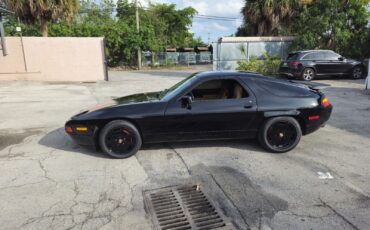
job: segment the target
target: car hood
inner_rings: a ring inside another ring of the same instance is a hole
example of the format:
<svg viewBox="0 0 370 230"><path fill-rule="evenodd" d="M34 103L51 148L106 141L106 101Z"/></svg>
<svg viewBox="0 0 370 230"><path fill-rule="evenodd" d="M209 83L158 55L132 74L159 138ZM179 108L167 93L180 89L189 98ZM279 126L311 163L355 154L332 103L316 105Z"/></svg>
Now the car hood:
<svg viewBox="0 0 370 230"><path fill-rule="evenodd" d="M117 105L129 104L138 103L148 102L157 101L160 99L158 98L159 92L151 92L149 93L143 93L126 96L112 99Z"/></svg>
<svg viewBox="0 0 370 230"><path fill-rule="evenodd" d="M362 62L352 59L345 59L346 62L353 63L360 63Z"/></svg>
<svg viewBox="0 0 370 230"><path fill-rule="evenodd" d="M85 110L79 114L75 115L75 117L83 114L92 112L108 108L115 106L124 105L135 104L159 101L159 100L158 96L159 92L152 92L148 93L143 93L125 96L123 97L114 98L110 100L103 103L98 104Z"/></svg>

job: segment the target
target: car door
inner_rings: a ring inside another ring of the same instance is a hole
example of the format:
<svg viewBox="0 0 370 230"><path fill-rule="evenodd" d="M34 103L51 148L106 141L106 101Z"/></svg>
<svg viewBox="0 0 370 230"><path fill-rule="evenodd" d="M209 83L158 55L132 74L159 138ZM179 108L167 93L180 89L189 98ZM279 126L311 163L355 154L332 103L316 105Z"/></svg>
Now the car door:
<svg viewBox="0 0 370 230"><path fill-rule="evenodd" d="M331 65L330 61L326 59L324 53L322 52L316 52L306 55L311 57L310 58L314 64L317 76L318 75L329 75L330 73Z"/></svg>
<svg viewBox="0 0 370 230"><path fill-rule="evenodd" d="M347 60L343 58L342 59L340 55L334 52L326 52L326 54L325 54L328 60L330 60L331 64L331 68L330 70L331 74L336 75L341 75L348 72L351 67L351 65L346 61Z"/></svg>
<svg viewBox="0 0 370 230"><path fill-rule="evenodd" d="M253 94L243 83L236 78L230 77L216 80L212 79L204 80L199 82L189 90L181 95L170 103L167 108L165 114L165 118L167 122L168 132L170 140L193 140L206 139L229 138L247 138L254 134L249 129L256 115L257 107L256 100ZM219 80L223 82L220 87L225 84L225 80L235 88L237 84L242 87L242 96L236 97L232 96L228 97L216 96L222 88L212 87L206 87L207 84L210 85ZM191 95L194 99L188 108L183 107L181 101L181 96Z"/></svg>

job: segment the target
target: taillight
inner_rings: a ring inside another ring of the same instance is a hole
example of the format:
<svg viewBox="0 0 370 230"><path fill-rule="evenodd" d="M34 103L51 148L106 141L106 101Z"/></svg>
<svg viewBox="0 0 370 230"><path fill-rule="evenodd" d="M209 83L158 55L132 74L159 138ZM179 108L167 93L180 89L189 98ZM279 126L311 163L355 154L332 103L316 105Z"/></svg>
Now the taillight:
<svg viewBox="0 0 370 230"><path fill-rule="evenodd" d="M325 108L330 106L331 104L327 98L325 96L322 100L321 104L322 104L324 108L325 106Z"/></svg>
<svg viewBox="0 0 370 230"><path fill-rule="evenodd" d="M73 133L73 131L72 127L68 126L65 126L65 131L68 133Z"/></svg>
<svg viewBox="0 0 370 230"><path fill-rule="evenodd" d="M288 66L292 68L298 68L298 66L302 64L301 62L297 61L290 61L292 62L288 62Z"/></svg>

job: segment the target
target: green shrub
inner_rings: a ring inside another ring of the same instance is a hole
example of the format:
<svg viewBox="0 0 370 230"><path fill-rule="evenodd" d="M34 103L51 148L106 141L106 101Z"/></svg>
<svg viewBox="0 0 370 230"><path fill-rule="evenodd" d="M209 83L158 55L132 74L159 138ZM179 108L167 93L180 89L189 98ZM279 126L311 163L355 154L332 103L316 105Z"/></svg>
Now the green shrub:
<svg viewBox="0 0 370 230"><path fill-rule="evenodd" d="M248 61L238 61L238 65L237 70L243 71L247 71L260 73L264 75L277 75L281 61L279 57L270 56L267 54L263 55L264 59L262 60L258 59L254 57L250 58L250 60Z"/></svg>

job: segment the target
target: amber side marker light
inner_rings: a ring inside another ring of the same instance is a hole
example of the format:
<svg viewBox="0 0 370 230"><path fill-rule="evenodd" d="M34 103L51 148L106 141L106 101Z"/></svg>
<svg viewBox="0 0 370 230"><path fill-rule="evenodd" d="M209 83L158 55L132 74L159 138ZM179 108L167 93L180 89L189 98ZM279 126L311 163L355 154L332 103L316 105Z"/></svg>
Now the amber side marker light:
<svg viewBox="0 0 370 230"><path fill-rule="evenodd" d="M327 98L325 96L322 100L322 104L325 108L331 105L331 104Z"/></svg>
<svg viewBox="0 0 370 230"><path fill-rule="evenodd" d="M73 133L73 129L69 126L65 126L65 131L68 133Z"/></svg>
<svg viewBox="0 0 370 230"><path fill-rule="evenodd" d="M76 127L76 131L81 132L87 132L88 130L88 128L86 127Z"/></svg>

